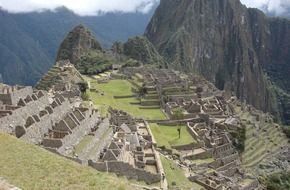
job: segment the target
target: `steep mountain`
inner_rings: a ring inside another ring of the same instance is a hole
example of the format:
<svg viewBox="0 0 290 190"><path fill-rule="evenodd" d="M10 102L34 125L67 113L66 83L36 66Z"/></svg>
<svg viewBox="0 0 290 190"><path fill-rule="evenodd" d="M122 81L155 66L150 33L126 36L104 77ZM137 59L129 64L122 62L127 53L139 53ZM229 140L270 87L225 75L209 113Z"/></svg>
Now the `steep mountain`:
<svg viewBox="0 0 290 190"><path fill-rule="evenodd" d="M102 51L102 48L100 44L93 35L86 27L82 25L78 25L71 31L68 34L64 40L61 44L57 55L56 61L64 60L69 59L72 64L76 64L80 59L82 55L89 52L90 51Z"/></svg>
<svg viewBox="0 0 290 190"><path fill-rule="evenodd" d="M194 0L190 1L174 0L161 0L160 4L146 29L145 35L155 46L161 55L163 55L170 64L170 67L183 70L189 72L194 72L202 74L205 78L216 84L219 89L224 90L232 91L243 101L245 100L259 109L266 111L270 111L285 122L290 122L289 76L290 42L290 21L286 19L274 18L268 18L260 11L256 9L249 9L245 6L241 4L239 0Z"/></svg>
<svg viewBox="0 0 290 190"><path fill-rule="evenodd" d="M150 64L154 64L162 66L166 66L166 62L153 45L146 37L140 36L128 39L128 41L124 43L120 42L116 42L112 45L111 49L106 49L101 46L94 35L85 25L79 25L69 32L61 44L59 48L58 53L56 60L58 62L64 60L68 60L78 69L80 73L84 74L93 75L107 70L112 69L113 65L120 65L124 66L129 65Z"/></svg>
<svg viewBox="0 0 290 190"><path fill-rule="evenodd" d="M147 14L137 13L123 13L119 12L102 14L98 16L79 16L63 7L53 11L49 11L13 14L0 9L0 73L5 83L12 84L34 85L39 78L54 64L57 53L58 47L68 31L79 24L83 24L89 27L94 35L98 38L104 47L110 47L114 41L126 41L129 37L142 34L145 28L154 12L154 8Z"/></svg>

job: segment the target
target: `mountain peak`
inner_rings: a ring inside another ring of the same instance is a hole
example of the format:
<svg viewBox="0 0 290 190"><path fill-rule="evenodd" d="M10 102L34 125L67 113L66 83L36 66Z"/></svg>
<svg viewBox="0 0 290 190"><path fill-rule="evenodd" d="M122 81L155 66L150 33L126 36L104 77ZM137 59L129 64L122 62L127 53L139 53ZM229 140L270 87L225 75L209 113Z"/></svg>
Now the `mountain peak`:
<svg viewBox="0 0 290 190"><path fill-rule="evenodd" d="M71 63L74 64L78 61L83 54L91 50L103 51L102 50L102 48L100 44L90 30L82 24L79 24L71 30L61 44L58 53L56 61L65 60L70 60Z"/></svg>
<svg viewBox="0 0 290 190"><path fill-rule="evenodd" d="M238 0L195 0L191 1L173 0L162 0L146 30L145 35L155 46L159 53L166 58L166 60L172 68L201 74L208 80L212 82L220 89L235 93L239 99L247 102L264 111L269 111L278 116L285 115L282 120L289 118L289 110L284 107L277 109L278 105L290 104L283 100L288 98L279 98L282 93L277 92L273 92L270 84L277 84L278 88L282 89L289 93L290 85L287 79L288 74L285 73L290 67L288 60L290 59L289 51L290 47L290 22L285 19L269 19L262 12L255 9L248 9ZM285 76L285 80L278 79L277 76ZM282 104L277 102L277 99L281 100ZM280 113L275 113L279 110Z"/></svg>

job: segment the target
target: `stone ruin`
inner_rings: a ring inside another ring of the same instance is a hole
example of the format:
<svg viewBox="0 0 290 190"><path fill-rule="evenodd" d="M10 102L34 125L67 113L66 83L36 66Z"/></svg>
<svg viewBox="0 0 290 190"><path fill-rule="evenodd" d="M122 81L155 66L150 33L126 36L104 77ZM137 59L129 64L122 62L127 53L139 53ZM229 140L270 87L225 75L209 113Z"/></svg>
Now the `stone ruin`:
<svg viewBox="0 0 290 190"><path fill-rule="evenodd" d="M188 178L203 186L204 188L212 190L227 189L242 189L247 190L260 188L259 184L256 178L248 179L247 174L242 168L239 155L232 143L232 139L229 130L236 130L240 127L240 119L235 116L233 108L230 103L225 100L228 98L225 93L217 90L214 85L202 78L191 75L186 76L174 71L163 69L158 69L143 67L137 68L125 68L122 72L130 78L136 73L141 74L143 78L145 88L149 91L156 90L161 103L161 106L170 120L168 124L174 124L174 121L180 120L177 123L181 122L187 124L187 130L198 143L178 147L174 147L180 152L182 160L202 159L213 158L212 162L206 164L196 165L191 165L195 170L195 174ZM182 110L182 117L176 115L176 110ZM213 172L205 173L210 168ZM243 181L247 181L246 185Z"/></svg>
<svg viewBox="0 0 290 190"><path fill-rule="evenodd" d="M78 96L80 96L81 93L79 89L78 83L82 82L83 81L83 77L82 76L79 72L69 60L61 60L56 63L37 83L35 88L39 90L45 90L50 91L55 94L56 93L60 94L66 98L74 98Z"/></svg>
<svg viewBox="0 0 290 190"><path fill-rule="evenodd" d="M136 121L130 115L125 112L119 110L115 110L110 108L111 117L111 121L114 128L114 134L113 138L108 146L104 148L100 155L99 159L95 161L89 161L89 165L90 165L98 170L103 171L113 172L119 175L125 176L129 178L138 180L142 180L149 184L160 182L161 178L161 171L162 165L159 158L158 160L157 155L154 145L153 147L152 136L150 130L147 123L144 120Z"/></svg>
<svg viewBox="0 0 290 190"><path fill-rule="evenodd" d="M39 145L49 150L65 157L83 164L88 164L97 170L113 172L117 174L144 181L149 184L159 182L161 178L160 169L162 166L159 160L152 142L152 136L147 124L145 121L136 121L132 116L125 112L119 110L109 109L111 116L110 120L106 118L102 120L98 111L89 106L82 106L82 103L77 98L69 99L58 93L49 93L39 90L34 91L31 87L12 87L4 85L0 90L0 98L1 102L0 107L0 132L8 133L27 142ZM92 140L77 154L75 150L78 145L86 136L91 136Z"/></svg>
<svg viewBox="0 0 290 190"><path fill-rule="evenodd" d="M44 91L33 91L31 87L10 87L4 86L0 91L6 96L0 96L2 104L0 106L0 132L8 133L14 135L18 138L31 143L40 145L50 150L55 151L62 155L66 156L71 155L76 145L81 141L83 137L93 132L96 132L101 120L98 111L89 106L84 108L77 98L70 100L58 94L50 94ZM110 128L107 124L105 128Z"/></svg>
<svg viewBox="0 0 290 190"><path fill-rule="evenodd" d="M131 179L142 180L149 184L160 182L163 170L153 137L146 121L133 118L129 113L109 107L110 118L102 119L97 111L90 106L83 106L77 97L78 93L72 94L73 84L62 82L53 85L51 91L34 90L30 87L0 85L0 131L11 134L25 141L36 144L65 157L90 166L100 171L112 172L118 175L125 176ZM202 78L192 75L186 75L171 70L142 67L122 68L122 72L129 81L138 73L138 81L142 83L147 92L144 97L153 97L154 101L158 100L158 107L162 108L168 119L162 122L173 125L182 123L186 125L186 129L197 142L188 145L172 147L180 153L179 161L187 167L194 169L194 173L190 173L189 179L210 190L229 189L239 189L243 190L260 189L260 185L255 177L249 176L242 166L239 154L233 146L233 139L228 131L240 129L242 120L235 113L235 106L239 104L242 110L248 110L257 122L274 124L272 116L261 112L252 107L238 101L236 97L228 97L227 93L217 90L214 85ZM275 156L276 160L270 160L279 167L290 166L285 163L290 152L286 149ZM200 164L187 164L186 161L212 158L211 162ZM74 68L64 63L62 67L60 64L56 70L74 72ZM87 137L91 138L90 142L81 150L76 151L77 146ZM151 103L157 103L148 101L140 106L152 106ZM176 114L176 110L182 110L181 116ZM264 171L273 171L268 166ZM263 164L267 166L268 162Z"/></svg>

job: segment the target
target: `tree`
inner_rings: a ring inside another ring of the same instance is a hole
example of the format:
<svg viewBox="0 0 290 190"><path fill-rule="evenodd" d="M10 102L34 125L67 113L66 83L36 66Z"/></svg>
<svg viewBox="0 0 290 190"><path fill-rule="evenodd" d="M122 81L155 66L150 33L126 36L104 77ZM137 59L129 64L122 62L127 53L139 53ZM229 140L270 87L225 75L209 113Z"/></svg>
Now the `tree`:
<svg viewBox="0 0 290 190"><path fill-rule="evenodd" d="M84 81L80 82L78 84L80 90L82 94L84 94L88 88L88 83Z"/></svg>
<svg viewBox="0 0 290 190"><path fill-rule="evenodd" d="M181 135L181 123L180 119L181 121L184 117L184 113L183 115L184 109L182 107L178 107L174 109L173 112L176 117L179 121L179 128L177 129L179 137L180 139Z"/></svg>
<svg viewBox="0 0 290 190"><path fill-rule="evenodd" d="M139 97L144 97L147 92L147 87L146 89L145 84L143 84L142 87L138 88L138 91Z"/></svg>

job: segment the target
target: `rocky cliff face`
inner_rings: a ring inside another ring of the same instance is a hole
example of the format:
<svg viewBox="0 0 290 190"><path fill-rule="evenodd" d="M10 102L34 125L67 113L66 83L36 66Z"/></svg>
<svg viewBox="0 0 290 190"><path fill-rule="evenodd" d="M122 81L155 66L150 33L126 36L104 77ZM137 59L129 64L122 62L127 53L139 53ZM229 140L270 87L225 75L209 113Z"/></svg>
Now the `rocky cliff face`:
<svg viewBox="0 0 290 190"><path fill-rule="evenodd" d="M161 55L163 55L171 65L171 67L201 74L216 85L219 89L233 91L241 100L245 100L259 109L266 111L270 111L278 116L286 112L278 103L281 99L276 89L283 90L286 94L289 93L289 76L285 73L289 73L290 45L290 21L283 19L272 19L268 18L260 11L256 9L248 9L237 0L193 0L189 1L175 0L162 0L146 30L145 35L155 46ZM283 117L285 122L288 116ZM278 77L282 73L283 77Z"/></svg>
<svg viewBox="0 0 290 190"><path fill-rule="evenodd" d="M68 34L61 44L57 55L57 60L55 61L67 60L71 60L69 61L73 64L77 64L82 56L92 50L99 51L103 50L99 42L97 42L97 41L93 35L87 28L82 25L78 25L71 31Z"/></svg>

